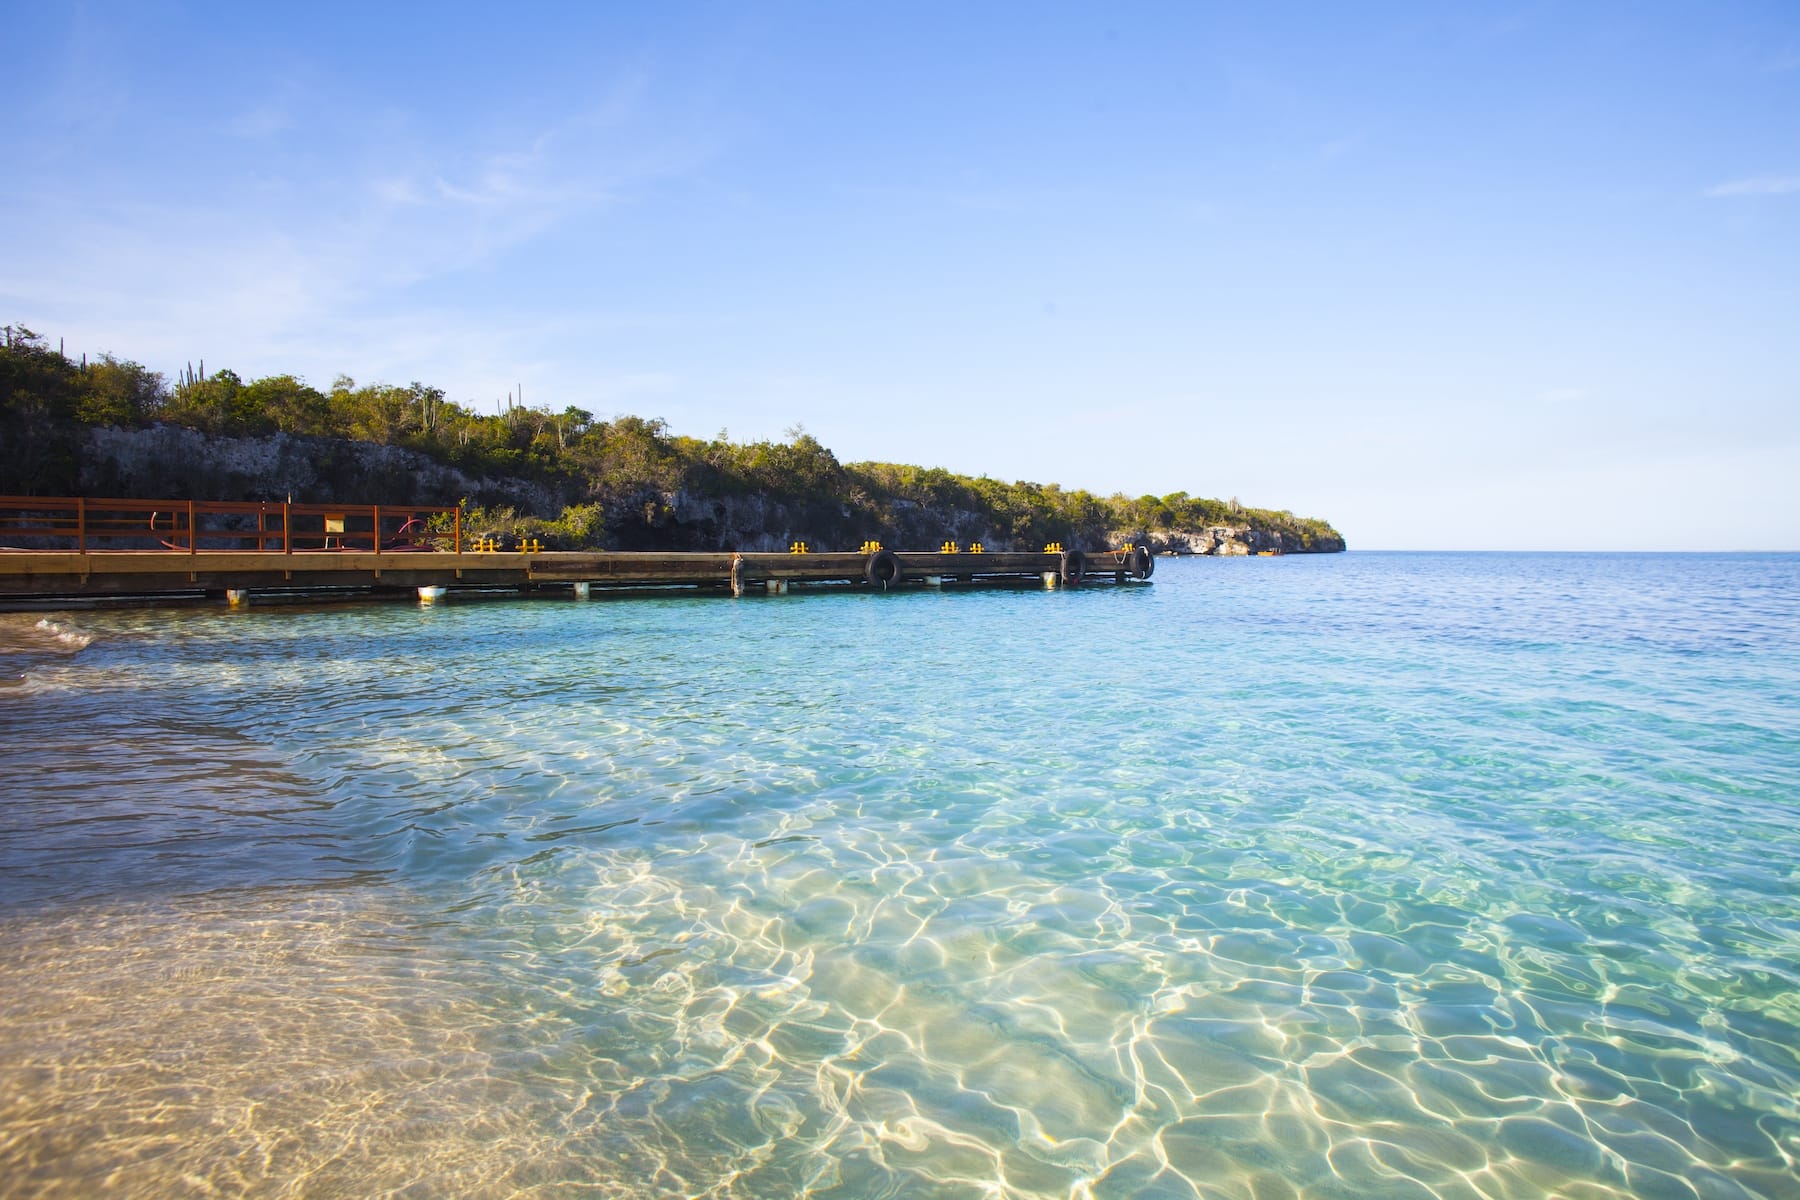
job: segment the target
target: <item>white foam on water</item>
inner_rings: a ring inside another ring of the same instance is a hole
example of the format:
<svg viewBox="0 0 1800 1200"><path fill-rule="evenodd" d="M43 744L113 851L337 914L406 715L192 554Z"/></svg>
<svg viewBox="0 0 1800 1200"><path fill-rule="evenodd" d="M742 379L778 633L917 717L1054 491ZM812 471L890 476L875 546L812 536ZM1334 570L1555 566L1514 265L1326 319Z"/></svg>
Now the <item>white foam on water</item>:
<svg viewBox="0 0 1800 1200"><path fill-rule="evenodd" d="M0 613L0 686L8 689L14 697L35 690L46 670L54 665L68 662L92 644L95 635L63 618L33 618L30 614Z"/></svg>
<svg viewBox="0 0 1800 1200"><path fill-rule="evenodd" d="M34 628L46 634L57 643L68 648L73 652L87 648L93 641L94 635L69 623L43 618L38 621Z"/></svg>

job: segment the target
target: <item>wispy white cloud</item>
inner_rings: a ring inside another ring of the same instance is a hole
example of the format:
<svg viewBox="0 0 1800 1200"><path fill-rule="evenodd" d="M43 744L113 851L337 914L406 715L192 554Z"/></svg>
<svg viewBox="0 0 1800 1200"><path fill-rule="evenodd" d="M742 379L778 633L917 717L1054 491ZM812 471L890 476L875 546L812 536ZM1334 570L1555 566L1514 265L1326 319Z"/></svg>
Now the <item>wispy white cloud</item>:
<svg viewBox="0 0 1800 1200"><path fill-rule="evenodd" d="M0 199L0 210L15 226L46 231L15 246L0 264L0 312L63 333L88 350L113 350L165 371L202 354L249 372L296 370L321 383L341 369L369 378L428 378L482 403L521 379L547 382L528 370L533 358L609 327L609 314L537 311L526 293L501 315L468 299L472 291L491 295L507 256L557 229L583 230L603 223L642 191L699 170L710 160L715 139L675 127L651 106L643 77L629 75L573 111L480 128L434 130L405 110L383 116L297 85L278 88L214 125L215 136L285 145L222 155L201 187L190 174L176 173L169 186L127 191L93 177L75 160L37 175L31 188ZM670 384L627 359L613 377L600 372L578 382L601 405L657 396Z"/></svg>
<svg viewBox="0 0 1800 1200"><path fill-rule="evenodd" d="M420 190L417 179L407 176L377 176L369 181L369 187L376 200L383 204L396 208L423 205L428 199Z"/></svg>
<svg viewBox="0 0 1800 1200"><path fill-rule="evenodd" d="M1725 182L1709 188L1704 194L1709 197L1724 198L1756 196L1782 195L1800 192L1800 175L1783 176L1760 176Z"/></svg>
<svg viewBox="0 0 1800 1200"><path fill-rule="evenodd" d="M892 184L847 182L836 185L836 191L841 195L859 202L897 203L912 207L930 207L986 213L1011 213L1023 211L1029 205L1023 193L1016 194L997 189L976 187L964 188L939 188Z"/></svg>
<svg viewBox="0 0 1800 1200"><path fill-rule="evenodd" d="M284 100L270 100L239 112L226 123L227 132L237 137L253 141L267 139L296 128L296 118L290 103Z"/></svg>

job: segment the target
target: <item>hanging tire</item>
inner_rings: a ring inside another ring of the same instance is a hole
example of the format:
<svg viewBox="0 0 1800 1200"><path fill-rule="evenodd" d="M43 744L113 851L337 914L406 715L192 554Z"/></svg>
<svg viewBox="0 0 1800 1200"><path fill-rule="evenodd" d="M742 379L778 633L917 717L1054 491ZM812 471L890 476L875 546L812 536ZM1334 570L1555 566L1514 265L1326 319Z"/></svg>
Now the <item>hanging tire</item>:
<svg viewBox="0 0 1800 1200"><path fill-rule="evenodd" d="M884 590L900 582L902 575L900 561L892 550L882 549L871 552L865 563L865 580L870 586L880 588Z"/></svg>
<svg viewBox="0 0 1800 1200"><path fill-rule="evenodd" d="M1132 575L1139 580L1147 580L1154 574L1154 557L1146 546L1135 546L1131 556L1130 570Z"/></svg>
<svg viewBox="0 0 1800 1200"><path fill-rule="evenodd" d="M1061 579L1066 586L1076 586L1081 583L1087 566L1087 557L1083 551L1063 551L1061 562Z"/></svg>

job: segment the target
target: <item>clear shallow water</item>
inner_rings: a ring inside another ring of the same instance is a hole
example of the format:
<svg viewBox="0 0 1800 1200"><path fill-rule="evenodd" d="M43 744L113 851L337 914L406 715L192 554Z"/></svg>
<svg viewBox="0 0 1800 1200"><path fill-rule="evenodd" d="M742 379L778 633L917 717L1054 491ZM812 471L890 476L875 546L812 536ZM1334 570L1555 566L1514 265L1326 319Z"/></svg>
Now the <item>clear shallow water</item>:
<svg viewBox="0 0 1800 1200"><path fill-rule="evenodd" d="M0 1003L0 1190L10 1195L169 1194L492 1196L1783 1197L1800 1183L1800 557L1366 555L1161 563L1153 586L1073 592L930 593L79 614L0 627Z"/></svg>

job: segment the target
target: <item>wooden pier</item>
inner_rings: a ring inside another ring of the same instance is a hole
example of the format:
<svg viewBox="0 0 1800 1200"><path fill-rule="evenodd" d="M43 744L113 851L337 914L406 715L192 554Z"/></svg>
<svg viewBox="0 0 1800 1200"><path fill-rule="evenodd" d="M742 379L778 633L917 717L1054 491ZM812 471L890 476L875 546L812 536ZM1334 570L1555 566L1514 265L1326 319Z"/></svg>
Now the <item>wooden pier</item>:
<svg viewBox="0 0 1800 1200"><path fill-rule="evenodd" d="M1144 547L1092 551L992 552L948 544L933 552L895 552L869 543L857 551L767 553L502 550L475 549L487 539L465 539L457 510L394 506L288 505L0 497L0 607L64 599L221 595L238 604L257 594L296 596L415 592L429 601L461 591L564 591L586 596L593 589L693 587L737 594L785 592L792 586L842 586L878 590L1005 582L1067 586L1150 578L1155 561Z"/></svg>

